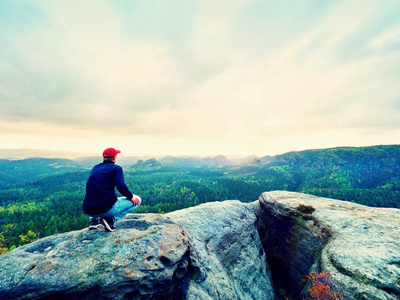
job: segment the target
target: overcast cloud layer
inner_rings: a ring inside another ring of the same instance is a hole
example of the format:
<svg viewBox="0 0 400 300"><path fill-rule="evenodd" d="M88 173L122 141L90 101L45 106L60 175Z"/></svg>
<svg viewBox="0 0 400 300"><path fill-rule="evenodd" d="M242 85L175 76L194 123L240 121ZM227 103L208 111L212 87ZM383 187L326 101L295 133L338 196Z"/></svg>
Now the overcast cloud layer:
<svg viewBox="0 0 400 300"><path fill-rule="evenodd" d="M104 147L113 146L131 154L212 155L218 154L259 155L276 154L294 150L343 146L356 146L400 143L400 4L399 0L361 1L248 1L242 0L230 1L40 1L0 1L0 148L42 148L100 152Z"/></svg>

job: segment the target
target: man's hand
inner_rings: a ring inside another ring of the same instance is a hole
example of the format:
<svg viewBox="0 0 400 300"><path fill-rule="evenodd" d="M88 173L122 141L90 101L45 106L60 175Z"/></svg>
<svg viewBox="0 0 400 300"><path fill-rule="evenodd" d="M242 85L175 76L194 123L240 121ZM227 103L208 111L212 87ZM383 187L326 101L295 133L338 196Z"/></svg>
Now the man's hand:
<svg viewBox="0 0 400 300"><path fill-rule="evenodd" d="M133 198L131 200L134 206L137 206L139 203L139 198L138 198L135 196L133 196Z"/></svg>

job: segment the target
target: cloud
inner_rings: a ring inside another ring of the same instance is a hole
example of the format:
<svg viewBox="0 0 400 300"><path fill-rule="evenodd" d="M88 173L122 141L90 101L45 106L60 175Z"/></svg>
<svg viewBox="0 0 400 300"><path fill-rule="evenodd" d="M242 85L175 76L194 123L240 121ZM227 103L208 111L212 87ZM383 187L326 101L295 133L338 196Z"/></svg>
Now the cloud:
<svg viewBox="0 0 400 300"><path fill-rule="evenodd" d="M186 4L175 2L171 4L135 2L82 1L46 2L26 1L23 8L34 13L26 20L16 13L22 9L7 9L7 21L0 22L0 30L6 42L0 51L0 114L3 125L0 129L0 136L23 135L23 127L31 140L58 137L61 131L67 139L78 139L81 146L87 139L95 146L104 134L120 142L132 139L150 151L158 141L168 150L178 143L181 150L198 151L203 147L212 151L232 149L237 152L266 151L286 147L294 149L352 142L360 144L376 131L388 141L389 131L398 138L400 86L400 23L393 11L400 7L397 1L372 2L351 1L329 4L306 2L292 4L242 0L238 1L196 1Z"/></svg>
<svg viewBox="0 0 400 300"><path fill-rule="evenodd" d="M87 2L78 5L78 12L72 11L70 2L43 6L52 26L44 27L40 24L10 42L7 46L14 55L0 66L3 75L1 89L3 100L3 116L13 119L25 118L38 121L45 119L52 123L67 122L85 124L95 123L98 116L99 125L107 121L108 114L122 112L128 110L137 111L146 110L146 107L160 105L162 101L148 95L142 99L141 96L151 90L156 91L178 83L178 74L174 71L175 63L167 56L168 46L157 42L141 43L136 44L130 39L126 40L121 34L122 30L120 23L104 3L98 1L95 10ZM127 119L125 115L122 122Z"/></svg>
<svg viewBox="0 0 400 300"><path fill-rule="evenodd" d="M385 29L381 34L375 37L370 42L368 46L370 48L371 52L376 52L381 53L384 51L398 50L400 47L400 24L398 24L393 27Z"/></svg>

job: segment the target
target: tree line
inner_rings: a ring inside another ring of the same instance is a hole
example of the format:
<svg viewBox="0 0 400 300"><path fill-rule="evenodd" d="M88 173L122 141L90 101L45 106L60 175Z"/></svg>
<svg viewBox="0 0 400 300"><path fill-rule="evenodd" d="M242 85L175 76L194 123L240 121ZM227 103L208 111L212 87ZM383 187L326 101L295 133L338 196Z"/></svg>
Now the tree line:
<svg viewBox="0 0 400 300"><path fill-rule="evenodd" d="M389 207L400 208L400 146L377 146L356 148L337 148L286 153L265 161L261 159L244 166L226 166L166 167L152 161L153 169L148 165L142 169L137 165L125 168L126 183L132 191L142 197L143 205L135 212L142 213L164 213L212 201L220 201L235 199L245 202L256 201L262 192L277 190L295 191L325 197L349 201L375 207ZM75 167L46 169L46 173L35 176L32 169L25 180L19 176L17 181L11 176L1 176L0 203L0 253L4 253L39 238L58 233L85 228L88 224L88 217L82 211L81 206L85 191L85 184L90 170ZM24 167L21 161L17 167Z"/></svg>

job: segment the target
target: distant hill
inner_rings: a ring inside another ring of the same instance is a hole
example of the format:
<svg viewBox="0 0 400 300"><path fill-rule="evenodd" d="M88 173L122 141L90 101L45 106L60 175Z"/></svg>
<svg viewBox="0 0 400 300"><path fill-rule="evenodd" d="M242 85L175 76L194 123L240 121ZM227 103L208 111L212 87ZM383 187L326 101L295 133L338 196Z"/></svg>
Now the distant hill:
<svg viewBox="0 0 400 300"><path fill-rule="evenodd" d="M153 159L143 160L139 160L129 169L132 171L152 171L157 170L162 168L162 164L158 161L156 159L152 158Z"/></svg>
<svg viewBox="0 0 400 300"><path fill-rule="evenodd" d="M80 157L73 159L73 160L81 166L84 167L90 168L94 166L99 163L101 163L101 157L99 156L90 156L86 157Z"/></svg>
<svg viewBox="0 0 400 300"><path fill-rule="evenodd" d="M6 159L11 160L15 159L38 158L60 158L71 159L84 156L88 156L95 155L92 153L76 152L68 151L46 150L42 149L22 148L20 149L0 149L0 159Z"/></svg>
<svg viewBox="0 0 400 300"><path fill-rule="evenodd" d="M207 158L199 157L177 157L169 156L163 157L160 161L164 166L185 167L202 167L206 166L213 167L219 167L232 165L233 163L224 156L222 155L218 155L214 157L205 157Z"/></svg>
<svg viewBox="0 0 400 300"><path fill-rule="evenodd" d="M76 162L80 165L84 167L91 168L97 164L102 162L102 157L99 155L96 156L80 157L73 159ZM138 161L140 160L140 158L133 156L124 156L122 155L117 157L117 164L122 166L125 167L130 166L134 164Z"/></svg>
<svg viewBox="0 0 400 300"><path fill-rule="evenodd" d="M27 180L43 175L48 175L61 172L68 172L73 171L82 170L82 168L77 162L70 160L66 159L42 158L29 158L31 159L15 160L0 160L0 174L2 178L12 179L17 182Z"/></svg>
<svg viewBox="0 0 400 300"><path fill-rule="evenodd" d="M351 201L356 199L358 203L374 206L400 207L399 199L400 193L400 145L386 145L382 146L358 147L343 147L292 152L272 157L270 161L255 169L252 175L265 180L265 185L270 190L287 190L304 192L320 196Z"/></svg>
<svg viewBox="0 0 400 300"><path fill-rule="evenodd" d="M214 157L208 157L203 159L203 162L208 165L215 166L227 166L232 164L225 156L221 155L218 155Z"/></svg>
<svg viewBox="0 0 400 300"><path fill-rule="evenodd" d="M0 159L13 160L19 160L33 158L53 158L70 159L75 161L81 166L89 168L101 162L101 153L91 153L67 151L50 150L27 148L21 148L19 149L0 149ZM229 159L223 155L218 155L214 157L184 156L166 156L161 158L157 158L164 166L185 167L201 167L208 166L212 167L219 166L240 165L252 162L258 156L251 155L251 156ZM124 167L134 165L137 161L150 159L153 157L148 155L140 156L134 156L124 153L118 156L118 164Z"/></svg>
<svg viewBox="0 0 400 300"><path fill-rule="evenodd" d="M162 164L163 165L167 166L186 167L190 166L191 167L195 166L200 164L201 160L201 158L197 157L179 157L167 156L165 157L164 157L159 160Z"/></svg>

